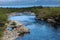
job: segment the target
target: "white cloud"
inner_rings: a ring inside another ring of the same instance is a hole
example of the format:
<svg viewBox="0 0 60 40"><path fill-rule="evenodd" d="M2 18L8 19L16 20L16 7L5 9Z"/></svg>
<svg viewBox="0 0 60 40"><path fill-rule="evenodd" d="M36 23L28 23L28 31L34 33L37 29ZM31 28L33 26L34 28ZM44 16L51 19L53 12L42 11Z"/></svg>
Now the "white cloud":
<svg viewBox="0 0 60 40"><path fill-rule="evenodd" d="M24 2L29 1L38 1L36 0L0 0L0 2L10 2L21 1L26 1Z"/></svg>
<svg viewBox="0 0 60 40"><path fill-rule="evenodd" d="M21 1L19 2L24 1L26 1L24 2L29 1L29 2L32 1L30 2L35 1L33 2L40 1L60 1L60 0L4 0L0 0L0 2L10 2Z"/></svg>
<svg viewBox="0 0 60 40"><path fill-rule="evenodd" d="M11 4L18 3L16 4L20 3L19 4L29 3L27 4L32 3L34 3L38 0L0 0L0 4L9 4L13 3Z"/></svg>
<svg viewBox="0 0 60 40"><path fill-rule="evenodd" d="M1 1L20 1L18 0L0 0ZM21 0L21 1L22 1L23 0Z"/></svg>
<svg viewBox="0 0 60 40"><path fill-rule="evenodd" d="M33 4L38 0L0 0L0 5L25 5L23 4L28 5L29 3L29 5Z"/></svg>
<svg viewBox="0 0 60 40"><path fill-rule="evenodd" d="M57 4L55 5L59 4L60 6L60 0L0 0L0 6L3 5L43 5L48 4L50 5L55 4L53 5Z"/></svg>

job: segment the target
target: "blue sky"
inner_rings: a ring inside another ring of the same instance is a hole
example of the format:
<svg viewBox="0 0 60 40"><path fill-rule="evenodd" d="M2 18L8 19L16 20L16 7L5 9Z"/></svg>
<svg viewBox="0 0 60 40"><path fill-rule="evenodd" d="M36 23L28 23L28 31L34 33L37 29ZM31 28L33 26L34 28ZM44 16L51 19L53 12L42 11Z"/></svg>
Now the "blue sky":
<svg viewBox="0 0 60 40"><path fill-rule="evenodd" d="M33 5L60 5L60 0L0 0L0 6L20 6Z"/></svg>

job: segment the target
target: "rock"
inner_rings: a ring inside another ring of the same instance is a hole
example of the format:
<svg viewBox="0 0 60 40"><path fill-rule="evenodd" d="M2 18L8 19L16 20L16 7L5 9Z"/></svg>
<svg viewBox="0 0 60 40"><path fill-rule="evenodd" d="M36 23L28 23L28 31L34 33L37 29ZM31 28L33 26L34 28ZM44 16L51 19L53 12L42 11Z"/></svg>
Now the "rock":
<svg viewBox="0 0 60 40"><path fill-rule="evenodd" d="M52 23L56 23L57 22L53 19L47 19L47 21Z"/></svg>
<svg viewBox="0 0 60 40"><path fill-rule="evenodd" d="M29 32L29 29L24 27L22 24L16 21L13 22L16 22L17 25L15 26L16 25L13 26L11 25L13 21L12 21L6 26L9 27L5 30L4 35L2 39L3 40L13 40L17 37L18 37L19 34L25 33ZM7 29L8 29L8 30L7 31ZM9 32L9 30L10 30L10 31Z"/></svg>
<svg viewBox="0 0 60 40"><path fill-rule="evenodd" d="M21 25L16 29L21 33L25 32L29 32L29 29L24 27L25 26Z"/></svg>
<svg viewBox="0 0 60 40"><path fill-rule="evenodd" d="M24 28L24 32L29 32L29 29L28 28Z"/></svg>
<svg viewBox="0 0 60 40"><path fill-rule="evenodd" d="M3 40L14 40L17 36L18 38L18 34L17 31L13 30L14 31L10 31L6 30L4 33L4 35L2 39Z"/></svg>
<svg viewBox="0 0 60 40"><path fill-rule="evenodd" d="M45 19L41 18L42 21Z"/></svg>

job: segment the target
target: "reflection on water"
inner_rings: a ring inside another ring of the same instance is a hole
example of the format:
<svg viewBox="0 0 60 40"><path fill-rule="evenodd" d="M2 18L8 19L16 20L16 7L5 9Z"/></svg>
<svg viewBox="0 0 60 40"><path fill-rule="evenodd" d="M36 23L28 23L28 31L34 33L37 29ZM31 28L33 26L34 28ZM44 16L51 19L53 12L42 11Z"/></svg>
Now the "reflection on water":
<svg viewBox="0 0 60 40"><path fill-rule="evenodd" d="M37 21L35 20L35 16L21 15L23 16L13 16L8 19L11 20L16 20L21 22L25 25L24 26L30 29L30 33L25 34L27 33L23 33L23 36L22 34L17 38L15 39L18 40L60 40L60 28L57 28L57 30L52 26L49 24L43 21Z"/></svg>

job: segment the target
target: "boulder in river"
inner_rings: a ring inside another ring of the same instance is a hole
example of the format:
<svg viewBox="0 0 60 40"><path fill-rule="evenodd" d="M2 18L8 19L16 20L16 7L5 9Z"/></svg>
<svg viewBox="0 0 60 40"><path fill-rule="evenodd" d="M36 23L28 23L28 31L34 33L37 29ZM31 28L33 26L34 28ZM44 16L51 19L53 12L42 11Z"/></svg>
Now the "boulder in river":
<svg viewBox="0 0 60 40"><path fill-rule="evenodd" d="M47 19L47 21L52 23L56 23L57 22L53 19Z"/></svg>
<svg viewBox="0 0 60 40"><path fill-rule="evenodd" d="M24 27L23 25L19 25L21 26L17 27L17 30L22 33L29 32L29 29Z"/></svg>

